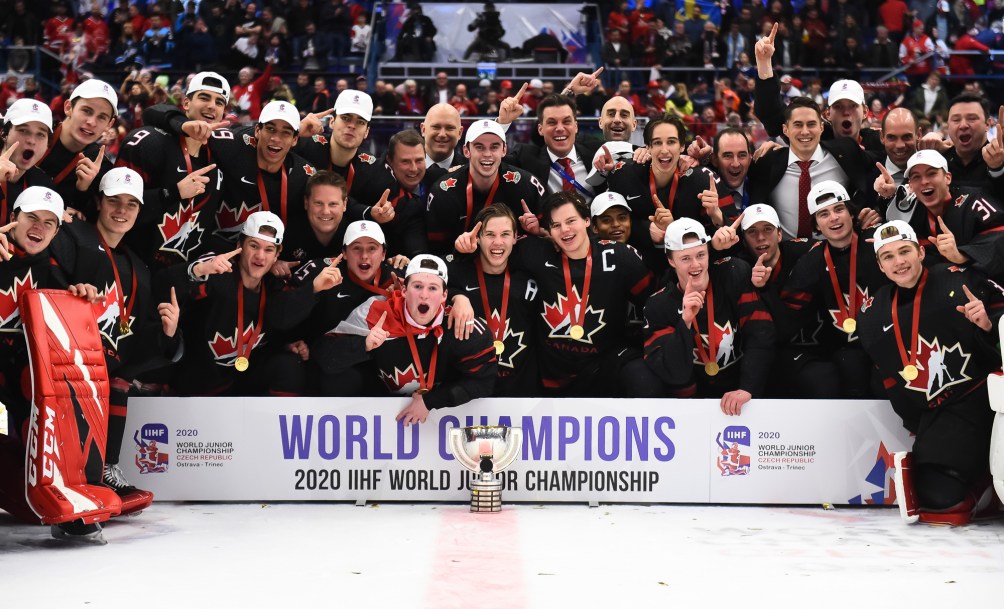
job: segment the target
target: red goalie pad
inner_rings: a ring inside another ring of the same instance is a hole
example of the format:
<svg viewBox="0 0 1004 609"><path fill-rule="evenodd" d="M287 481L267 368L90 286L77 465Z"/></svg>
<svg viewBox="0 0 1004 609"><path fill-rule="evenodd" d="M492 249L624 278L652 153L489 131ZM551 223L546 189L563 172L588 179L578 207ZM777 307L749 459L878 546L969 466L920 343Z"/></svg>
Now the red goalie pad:
<svg viewBox="0 0 1004 609"><path fill-rule="evenodd" d="M64 291L48 290L29 290L22 295L19 306L28 346L32 381L32 403L26 439L26 491L28 504L45 524L55 524L81 519L87 524L107 520L121 511L121 500L111 488L87 483L88 479L100 481L107 437L109 402L109 382L101 342L92 308L87 302Z"/></svg>

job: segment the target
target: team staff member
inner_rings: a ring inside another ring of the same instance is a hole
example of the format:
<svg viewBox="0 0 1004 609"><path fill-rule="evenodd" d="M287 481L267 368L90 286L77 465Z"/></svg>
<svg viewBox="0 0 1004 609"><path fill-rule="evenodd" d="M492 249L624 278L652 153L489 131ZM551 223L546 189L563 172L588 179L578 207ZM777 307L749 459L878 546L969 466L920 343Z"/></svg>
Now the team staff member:
<svg viewBox="0 0 1004 609"><path fill-rule="evenodd" d="M332 288L342 281L337 266L329 265L310 282L294 289L286 289L286 284L269 272L278 257L284 234L284 225L275 213L260 211L250 215L244 225L235 250L197 261L187 267L177 265L169 270L172 282L177 288L182 308L187 347L174 378L174 390L181 395L263 395L271 388L280 387L285 371L268 363L270 342L274 333L292 328L307 317L316 301L316 293Z"/></svg>
<svg viewBox="0 0 1004 609"><path fill-rule="evenodd" d="M783 287L781 297L796 321L781 327L789 329L802 328L812 324L816 315L824 321L818 337L823 349L819 353L821 360L830 362L829 370L819 369L818 387L833 386L832 379L839 378L839 394L825 397L865 398L875 393L869 387L870 367L856 331L858 316L872 304L876 290L887 283L874 261L868 240L872 232L856 229L849 207L850 197L841 185L832 181L824 181L810 190L807 200L816 228L824 237L799 259Z"/></svg>
<svg viewBox="0 0 1004 609"><path fill-rule="evenodd" d="M484 320L492 337L498 361L498 375L493 396L528 397L540 394L535 346L535 320L538 292L536 284L524 271L510 269L509 260L517 239L518 223L510 208L502 203L494 203L478 212L473 229L457 237L458 251L468 251L476 247L476 255L457 257L450 266L449 272L457 291L463 290L471 302L476 316Z"/></svg>
<svg viewBox="0 0 1004 609"><path fill-rule="evenodd" d="M307 180L304 204L305 214L294 216L286 226L283 249L280 260L273 266L273 273L285 277L298 270L298 266L312 260L335 257L341 252L343 239L348 223L345 219L347 201L346 184L343 176L328 170L319 170Z"/></svg>
<svg viewBox="0 0 1004 609"><path fill-rule="evenodd" d="M135 129L127 135L119 151L117 165L134 169L143 177L145 188L141 213L136 228L127 235L127 241L153 271L182 263L186 264L202 255L216 226L215 217L222 194L222 177L208 144L211 132L228 124L222 121L230 95L230 87L226 79L214 72L200 72L191 80L181 106L185 121L181 125L181 133L173 134L148 126ZM172 105L163 110L178 111Z"/></svg>
<svg viewBox="0 0 1004 609"><path fill-rule="evenodd" d="M388 201L393 210L393 218L383 226L388 236L390 247L390 253L412 257L429 250L426 232L425 220L427 204L427 193L423 181L426 172L424 141L417 131L406 129L391 136L388 145L385 161L377 171L390 180Z"/></svg>
<svg viewBox="0 0 1004 609"><path fill-rule="evenodd" d="M336 330L350 339L351 353L345 355L345 363L355 364L370 359L374 361L388 393L411 396L411 402L395 417L406 425L425 422L431 409L460 406L474 399L491 395L497 374L496 352L491 335L482 320L470 320L472 331L467 339L459 340L442 325L446 314L448 271L444 261L432 255L420 255L411 261L407 269L404 290L394 290L387 299L372 298L356 309Z"/></svg>
<svg viewBox="0 0 1004 609"><path fill-rule="evenodd" d="M650 298L645 308L645 362L664 384L664 395L683 397L720 397L721 410L728 415L740 415L743 407L752 397L762 395L773 358L774 334L771 315L759 298L750 281L749 264L736 258L725 258L712 263L707 245L710 240L702 225L694 219L684 218L672 222L666 232L665 245L671 269L665 287Z"/></svg>
<svg viewBox="0 0 1004 609"><path fill-rule="evenodd" d="M658 244L653 243L650 231L651 218L656 214L656 210L663 207L670 212L670 220L686 217L697 220L709 228L716 228L732 221L739 214L729 199L725 208L721 208L717 190L717 177L708 168L692 169L682 172L678 169L680 157L686 147L689 134L680 117L670 116L650 121L644 132L645 143L651 153L651 160L643 165L629 161L613 171L608 179L609 189L622 195L631 207L632 239L628 242L642 253L650 269L661 273L666 267L665 256L658 252Z"/></svg>
<svg viewBox="0 0 1004 609"><path fill-rule="evenodd" d="M54 186L50 177L36 166L46 150L52 129L52 118L51 111L47 105L34 99L25 98L16 101L7 109L0 132L0 215L0 219L6 220L10 215L11 208L19 195L29 186L42 186L50 188Z"/></svg>
<svg viewBox="0 0 1004 609"><path fill-rule="evenodd" d="M902 515L909 522L962 525L970 521L978 500L987 492L991 492L988 458L993 417L986 388L987 375L1001 369L995 328L1003 308L986 304L1000 301L999 286L991 292L981 274L955 265L924 266L925 253L913 228L903 221L892 221L877 228L874 246L880 268L892 283L877 292L873 305L861 316L860 333L862 345L878 369L888 396L905 427L916 436L910 453L896 453L896 488Z"/></svg>
<svg viewBox="0 0 1004 609"><path fill-rule="evenodd" d="M93 206L97 196L97 187L103 174L112 168L112 163L104 157L104 147L97 144L117 115L117 96L113 87L100 80L90 79L77 86L64 104L65 120L55 128L47 151L38 162L38 167L51 177L58 192L66 203L70 216L95 212Z"/></svg>
<svg viewBox="0 0 1004 609"><path fill-rule="evenodd" d="M474 225L473 218L480 210L496 202L507 204L516 216L524 212L517 206L521 200L533 211L537 211L545 188L531 173L502 161L507 151L505 132L497 121L479 120L467 129L464 153L469 160L469 164L445 175L430 191L426 221L430 249L435 253L445 254L450 252L455 239Z"/></svg>

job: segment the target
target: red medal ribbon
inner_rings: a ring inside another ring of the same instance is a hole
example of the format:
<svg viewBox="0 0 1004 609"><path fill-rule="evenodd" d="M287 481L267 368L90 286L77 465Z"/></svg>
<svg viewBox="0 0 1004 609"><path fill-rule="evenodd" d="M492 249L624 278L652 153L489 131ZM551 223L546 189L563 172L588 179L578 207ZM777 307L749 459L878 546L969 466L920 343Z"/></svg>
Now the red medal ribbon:
<svg viewBox="0 0 1004 609"><path fill-rule="evenodd" d="M843 319L855 319L857 310L856 302L857 298L857 287L856 280L857 270L856 266L858 238L856 233L852 233L851 241L850 266L849 305L845 303L829 247L828 241L824 247L824 256L828 269L829 275L839 311L843 318L839 321L843 324Z"/></svg>
<svg viewBox="0 0 1004 609"><path fill-rule="evenodd" d="M584 328L584 320L588 302L592 270L592 252L591 242L585 260L585 273L583 286L583 290L579 297L580 309L574 324ZM573 284L570 272L569 258L563 254L563 272L566 291L566 298L571 298L573 291Z"/></svg>
<svg viewBox="0 0 1004 609"><path fill-rule="evenodd" d="M104 249L112 266L114 281L122 304L125 305L126 301L126 295L124 291L119 272L111 249L99 230L98 235L100 244ZM131 290L128 304L125 308L124 313L120 313L120 324L124 323L128 324L131 317L131 312L136 302L137 276L135 266L131 264Z"/></svg>
<svg viewBox="0 0 1004 609"><path fill-rule="evenodd" d="M285 166L280 169L281 180L280 195L280 213L278 214L283 223L287 223L286 215L288 190L288 181ZM262 170L258 168L257 184L261 201L261 209L265 211L272 211L269 204L265 188L262 174Z"/></svg>
<svg viewBox="0 0 1004 609"><path fill-rule="evenodd" d="M929 274L925 267L919 281L913 307L911 330L911 349L912 357L907 353L901 333L898 315L898 300L899 288L895 290L892 301L892 315L893 327L897 345L904 368L908 365L916 366L918 354L919 332L919 320L922 295Z"/></svg>
<svg viewBox="0 0 1004 609"><path fill-rule="evenodd" d="M189 154L186 137L183 136L179 138L180 142L180 147L183 154L187 172L190 176L193 172L193 166L190 154ZM208 189L207 187L204 192L205 196L203 200L195 209L201 208L209 198ZM207 161L211 162L211 153L208 147L206 147ZM194 196L190 199L194 202L195 197Z"/></svg>
<svg viewBox="0 0 1004 609"><path fill-rule="evenodd" d="M237 306L238 310L237 317L236 353L238 357L243 357L247 360L252 352L263 327L266 298L266 290L263 282L260 286L260 292L258 318L255 326L248 341L244 341L244 311L243 307L244 301L244 284L238 276L237 283Z"/></svg>
<svg viewBox="0 0 1004 609"><path fill-rule="evenodd" d="M406 327L405 332L419 379L419 391L423 393L431 390L434 384L434 380L438 353L438 340L434 335L433 338L435 342L430 361L428 379L423 369L415 338L416 329L409 325Z"/></svg>
<svg viewBox="0 0 1004 609"><path fill-rule="evenodd" d="M464 231L468 231L473 215L473 174L469 174L468 178L468 182L466 190L467 214L465 220ZM491 205L497 190L500 184L500 176L496 172L496 177L486 200L484 207Z"/></svg>
<svg viewBox="0 0 1004 609"><path fill-rule="evenodd" d="M678 185L679 172L678 170L674 172L670 190L669 198L665 203L666 209L672 211L675 200L675 197ZM650 193L651 193L653 208L655 208L655 200L657 197L657 188L654 173L654 171L650 169L649 176Z"/></svg>
<svg viewBox="0 0 1004 609"><path fill-rule="evenodd" d="M490 330L497 341L504 341L510 288L510 273L507 265L504 272L503 290L499 322L493 325L493 317L490 308L482 264L479 257L475 263L485 318Z"/></svg>
<svg viewBox="0 0 1004 609"><path fill-rule="evenodd" d="M708 324L708 350L705 351L696 315L692 322L693 329L695 333L695 341L699 359L702 363L717 362L717 341L714 335L716 327L714 321L714 311L713 290L709 275L708 286L706 292L706 296Z"/></svg>
<svg viewBox="0 0 1004 609"><path fill-rule="evenodd" d="M376 274L372 283L363 281L352 272L348 271L348 276L351 281L365 290L380 296L387 296L388 292L386 288L381 287L381 281L382 267L378 267Z"/></svg>

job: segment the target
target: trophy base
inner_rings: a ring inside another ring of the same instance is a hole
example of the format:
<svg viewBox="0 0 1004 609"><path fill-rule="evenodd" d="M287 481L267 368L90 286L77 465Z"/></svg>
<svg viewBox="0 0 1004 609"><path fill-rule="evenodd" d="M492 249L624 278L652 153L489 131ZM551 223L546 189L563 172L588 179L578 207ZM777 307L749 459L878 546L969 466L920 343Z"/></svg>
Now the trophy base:
<svg viewBox="0 0 1004 609"><path fill-rule="evenodd" d="M503 484L499 481L491 480L493 481L476 481L472 483L470 511L477 513L493 513L501 511L501 497Z"/></svg>

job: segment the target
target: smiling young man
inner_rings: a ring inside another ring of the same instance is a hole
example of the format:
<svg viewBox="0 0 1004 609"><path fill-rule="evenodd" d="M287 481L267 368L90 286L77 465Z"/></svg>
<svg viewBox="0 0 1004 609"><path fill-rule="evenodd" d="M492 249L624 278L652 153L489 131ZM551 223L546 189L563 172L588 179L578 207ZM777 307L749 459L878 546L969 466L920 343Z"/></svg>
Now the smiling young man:
<svg viewBox="0 0 1004 609"><path fill-rule="evenodd" d="M213 72L199 72L189 83L181 108L184 114L180 136L147 126L134 130L127 135L120 149L116 164L136 170L143 178L145 186L142 214L128 240L133 249L154 270L189 262L202 254L216 225L215 216L222 194L223 175L217 168L215 157L206 142L210 132L223 125L224 112L230 99L230 84L220 75Z"/></svg>
<svg viewBox="0 0 1004 609"><path fill-rule="evenodd" d="M0 218L5 220L9 217L14 202L25 189L31 186L41 186L51 189L54 185L50 177L36 165L45 153L48 145L48 139L52 129L52 114L47 105L34 99L25 99L16 100L7 110L2 122L0 153Z"/></svg>
<svg viewBox="0 0 1004 609"><path fill-rule="evenodd" d="M510 165L502 160L508 153L504 129L496 121L478 120L467 131L464 152L469 164L446 174L433 187L429 194L426 221L430 251L444 255L452 251L454 239L474 226L473 218L479 211L495 202L505 203L517 217L523 213L521 200L535 213L539 208L539 203L545 188L530 172Z"/></svg>
<svg viewBox="0 0 1004 609"><path fill-rule="evenodd" d="M988 458L993 420L986 383L987 375L1001 369L996 328L1000 315L1000 287L985 281L983 274L955 265L925 266L925 254L912 227L901 221L891 221L876 229L874 249L880 269L893 284L878 290L873 305L861 316L861 343L878 370L888 397L907 430L916 435L911 452L895 454L895 487L901 514L907 522L960 525L968 523L992 495Z"/></svg>

